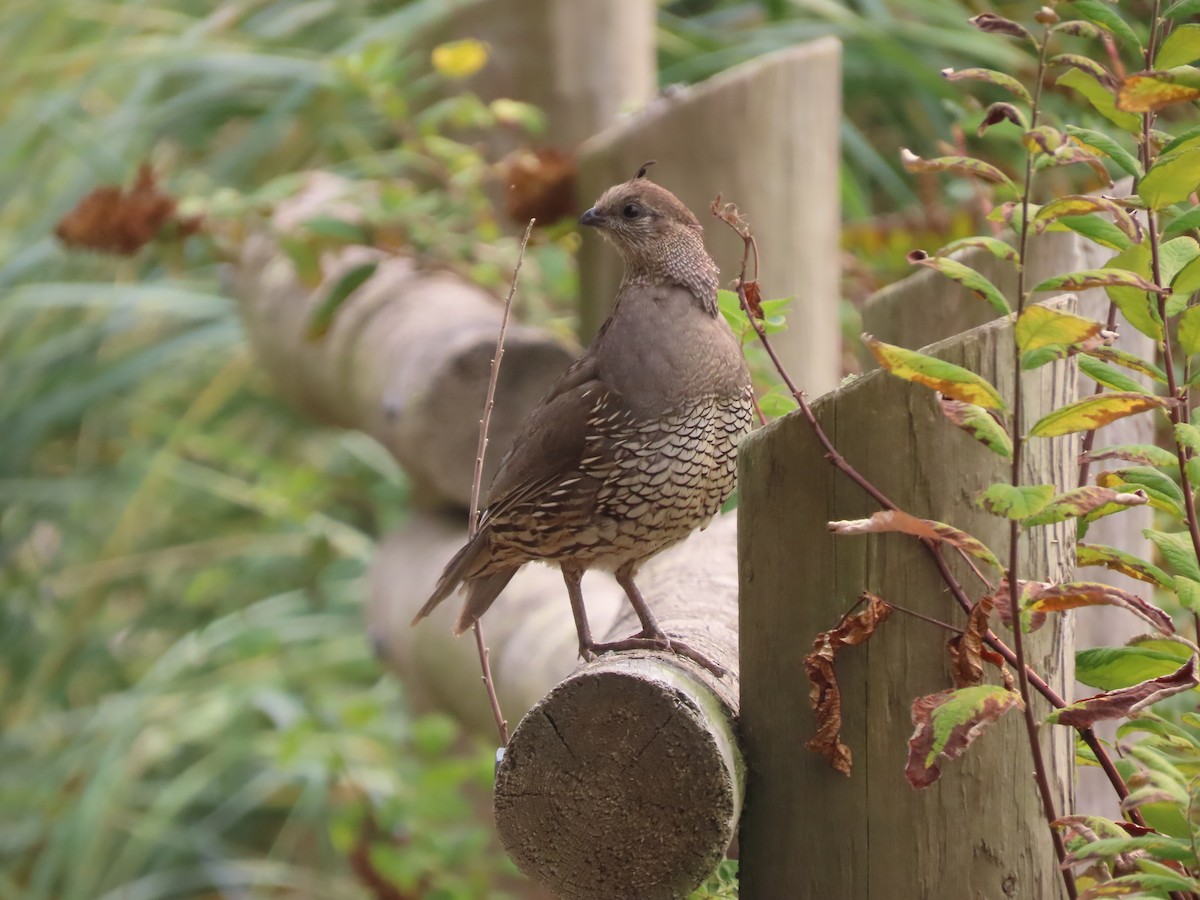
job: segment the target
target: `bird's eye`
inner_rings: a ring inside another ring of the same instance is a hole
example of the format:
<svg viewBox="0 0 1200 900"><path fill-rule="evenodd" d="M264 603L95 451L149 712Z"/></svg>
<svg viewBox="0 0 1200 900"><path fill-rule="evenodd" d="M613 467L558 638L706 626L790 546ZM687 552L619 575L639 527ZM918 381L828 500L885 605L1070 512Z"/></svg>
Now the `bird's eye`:
<svg viewBox="0 0 1200 900"><path fill-rule="evenodd" d="M635 203L630 203L625 205L622 212L623 217L627 219L634 219L639 217L642 213L641 207Z"/></svg>

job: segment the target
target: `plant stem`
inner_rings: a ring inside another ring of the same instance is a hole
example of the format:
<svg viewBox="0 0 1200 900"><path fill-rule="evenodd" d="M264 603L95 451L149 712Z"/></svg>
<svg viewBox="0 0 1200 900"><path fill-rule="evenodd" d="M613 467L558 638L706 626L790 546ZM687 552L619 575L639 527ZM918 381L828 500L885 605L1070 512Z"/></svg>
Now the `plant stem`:
<svg viewBox="0 0 1200 900"><path fill-rule="evenodd" d="M495 351L492 359L484 409L481 419L470 504L469 539L475 538L479 522L479 502L491 415L493 410L500 366L504 352L504 343L519 274L535 220L531 218L522 239L505 303ZM490 653L486 645L482 623L478 618L473 627L481 669L481 679L485 688L496 725L501 747L506 747L508 742L507 723L502 713L490 667Z"/></svg>
<svg viewBox="0 0 1200 900"><path fill-rule="evenodd" d="M1073 874L1066 862L1067 852L1061 833L1051 824L1057 820L1052 790L1040 744L1037 721L1032 707L1020 613L1020 587L1019 576L1020 524L1016 519L1010 522L1008 578L1013 625L1013 644L1019 691L1023 701L1023 713L1034 769L1035 779L1068 897L1073 899L1078 896ZM1021 347L1014 338L1012 346L1014 379L1012 421L1012 435L1013 447L1010 483L1015 488L1021 484L1024 439L1023 411L1024 395L1021 373ZM1029 232L1029 208L1034 174L1033 151L1027 151L1025 163L1025 175L1021 200L1021 218L1018 253L1022 261L1027 260ZM1034 131L1038 125L1041 95L1050 34L1045 29L1040 42L1033 100L1031 104L1029 130ZM1015 322L1020 319L1026 304L1025 277L1026 268L1023 264L1017 274Z"/></svg>

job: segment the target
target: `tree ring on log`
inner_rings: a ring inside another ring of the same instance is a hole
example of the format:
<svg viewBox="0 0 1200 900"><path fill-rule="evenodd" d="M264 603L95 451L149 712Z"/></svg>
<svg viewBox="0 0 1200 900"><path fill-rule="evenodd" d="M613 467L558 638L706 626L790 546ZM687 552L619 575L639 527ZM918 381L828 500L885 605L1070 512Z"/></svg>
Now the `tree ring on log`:
<svg viewBox="0 0 1200 900"><path fill-rule="evenodd" d="M731 723L719 698L686 670L657 655L618 654L602 657L562 682L521 720L498 769L495 791L496 824L501 841L518 868L569 900L685 897L713 871L733 838L741 807L743 768Z"/></svg>

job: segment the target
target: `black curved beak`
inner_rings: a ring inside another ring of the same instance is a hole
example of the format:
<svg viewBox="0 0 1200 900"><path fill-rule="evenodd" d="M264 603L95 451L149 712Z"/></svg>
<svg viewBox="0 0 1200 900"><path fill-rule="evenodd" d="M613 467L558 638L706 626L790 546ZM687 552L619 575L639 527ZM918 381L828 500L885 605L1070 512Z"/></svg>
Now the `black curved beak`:
<svg viewBox="0 0 1200 900"><path fill-rule="evenodd" d="M579 219L579 224L593 227L601 225L603 221L602 215L598 212L596 208L592 207L585 211Z"/></svg>

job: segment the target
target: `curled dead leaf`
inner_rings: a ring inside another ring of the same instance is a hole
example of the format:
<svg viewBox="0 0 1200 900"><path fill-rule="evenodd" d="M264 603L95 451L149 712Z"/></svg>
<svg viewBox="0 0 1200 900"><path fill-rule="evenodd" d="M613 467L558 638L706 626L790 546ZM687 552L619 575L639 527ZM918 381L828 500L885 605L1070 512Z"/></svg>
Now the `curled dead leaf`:
<svg viewBox="0 0 1200 900"><path fill-rule="evenodd" d="M182 238L196 232L201 224L199 218L178 218L176 198L159 190L154 172L148 164L141 164L134 184L126 192L116 185L103 185L89 192L56 226L55 234L66 247L129 256L172 227L176 237Z"/></svg>
<svg viewBox="0 0 1200 900"><path fill-rule="evenodd" d="M860 597L860 603L865 601L867 605L865 610L845 616L834 629L818 634L813 643L813 650L805 658L805 667L810 683L810 699L816 718L817 732L806 744L806 748L825 757L834 769L847 776L851 773L852 757L850 749L841 741L840 732L842 720L840 691L834 668L835 655L842 647L864 643L892 613L892 607L877 596L864 592Z"/></svg>

